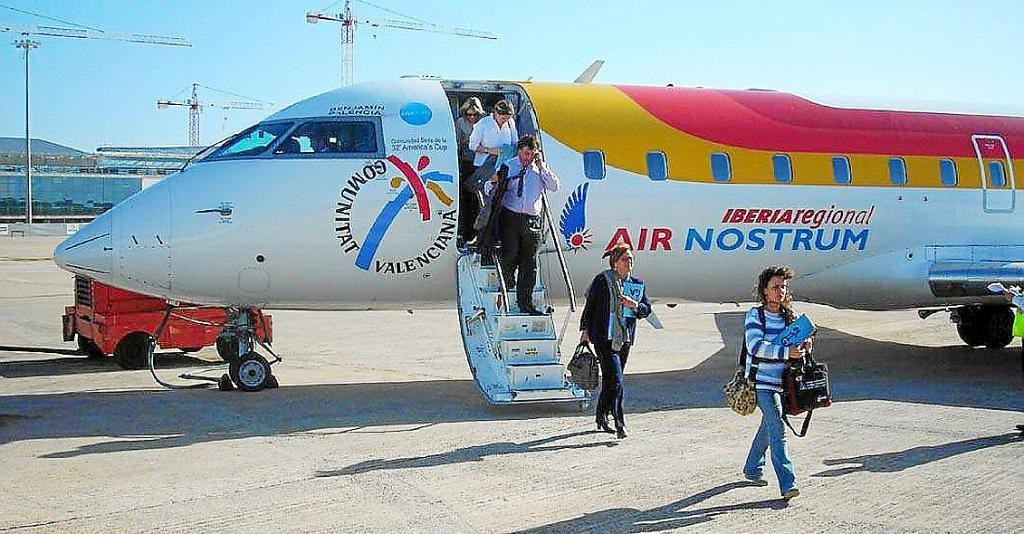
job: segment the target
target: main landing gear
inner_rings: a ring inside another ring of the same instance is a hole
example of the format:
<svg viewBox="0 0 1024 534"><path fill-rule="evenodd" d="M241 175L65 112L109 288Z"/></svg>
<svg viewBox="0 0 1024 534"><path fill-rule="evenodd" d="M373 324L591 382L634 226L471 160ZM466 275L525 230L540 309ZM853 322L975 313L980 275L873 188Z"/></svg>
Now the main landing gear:
<svg viewBox="0 0 1024 534"><path fill-rule="evenodd" d="M216 343L218 353L229 365L228 374L221 377L217 384L220 390L230 390L233 386L245 391L257 391L267 388L276 388L279 384L271 369L271 365L282 360L257 335L256 321L263 321L262 313L248 309L229 309L227 321ZM269 361L255 350L257 344L265 349L274 358ZM261 325L261 332L267 332L265 325Z"/></svg>
<svg viewBox="0 0 1024 534"><path fill-rule="evenodd" d="M961 339L970 347L984 346L990 349L1000 349L1006 347L1013 339L1012 328L1015 315L1009 306L995 305L970 305L960 307L952 310L951 319L957 326L957 331Z"/></svg>

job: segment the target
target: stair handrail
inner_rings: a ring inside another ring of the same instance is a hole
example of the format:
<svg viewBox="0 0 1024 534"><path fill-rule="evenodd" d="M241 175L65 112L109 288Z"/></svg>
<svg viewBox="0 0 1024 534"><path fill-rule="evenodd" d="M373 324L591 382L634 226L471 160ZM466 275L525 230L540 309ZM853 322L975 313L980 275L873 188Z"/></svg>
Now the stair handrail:
<svg viewBox="0 0 1024 534"><path fill-rule="evenodd" d="M509 302L508 289L506 284L504 275L498 255L495 249L493 247L490 252L492 257L498 278L502 297L502 310L505 315L509 314Z"/></svg>
<svg viewBox="0 0 1024 534"><path fill-rule="evenodd" d="M576 312L576 300L566 261L562 250L562 246L556 236L555 228L553 218L550 211L546 192L542 189L541 196L544 215L553 242L569 297L570 313Z"/></svg>

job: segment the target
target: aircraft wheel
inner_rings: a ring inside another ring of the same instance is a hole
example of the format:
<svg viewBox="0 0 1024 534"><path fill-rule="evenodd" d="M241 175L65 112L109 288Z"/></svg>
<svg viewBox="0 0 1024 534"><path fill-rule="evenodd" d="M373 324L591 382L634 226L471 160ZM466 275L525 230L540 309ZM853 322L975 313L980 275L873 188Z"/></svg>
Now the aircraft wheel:
<svg viewBox="0 0 1024 534"><path fill-rule="evenodd" d="M234 382L236 386L245 391L258 391L266 387L271 375L270 366L266 359L258 353L251 351L234 361L230 362L229 369L230 378Z"/></svg>
<svg viewBox="0 0 1024 534"><path fill-rule="evenodd" d="M83 354L84 354L90 359L100 359L106 356L94 341L79 334L78 333L77 338L78 351Z"/></svg>
<svg viewBox="0 0 1024 534"><path fill-rule="evenodd" d="M147 359L151 341L149 334L142 332L134 332L122 338L115 348L114 354L115 360L122 368L128 370L143 369L147 364Z"/></svg>
<svg viewBox="0 0 1024 534"><path fill-rule="evenodd" d="M987 309L985 327L985 346L990 349L1001 349L1009 345L1013 338L1012 330L1014 318L1014 313L1007 307L991 307Z"/></svg>
<svg viewBox="0 0 1024 534"><path fill-rule="evenodd" d="M216 347L218 354L222 360L229 363L238 359L238 342L236 338L232 337L224 337L222 336L217 338L216 343Z"/></svg>
<svg viewBox="0 0 1024 534"><path fill-rule="evenodd" d="M957 331L959 336L964 343L970 347L974 347L982 345L985 343L985 335L983 329L977 326L979 325L972 323L971 323L957 325Z"/></svg>

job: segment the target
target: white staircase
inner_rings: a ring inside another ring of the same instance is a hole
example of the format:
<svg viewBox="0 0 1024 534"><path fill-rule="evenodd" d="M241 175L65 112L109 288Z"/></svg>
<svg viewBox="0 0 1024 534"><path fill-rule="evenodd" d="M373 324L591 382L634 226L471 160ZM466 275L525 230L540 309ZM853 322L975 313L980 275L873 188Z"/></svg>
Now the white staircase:
<svg viewBox="0 0 1024 534"><path fill-rule="evenodd" d="M468 361L478 388L491 404L514 404L534 402L589 402L590 393L569 382L562 359L554 322L550 314L537 316L521 314L515 301L514 290L505 294L497 269L492 266L480 266L480 254L466 251L458 259L458 306L461 330ZM533 295L534 306L542 311L547 308L544 286L539 275ZM508 302L507 312L502 302Z"/></svg>

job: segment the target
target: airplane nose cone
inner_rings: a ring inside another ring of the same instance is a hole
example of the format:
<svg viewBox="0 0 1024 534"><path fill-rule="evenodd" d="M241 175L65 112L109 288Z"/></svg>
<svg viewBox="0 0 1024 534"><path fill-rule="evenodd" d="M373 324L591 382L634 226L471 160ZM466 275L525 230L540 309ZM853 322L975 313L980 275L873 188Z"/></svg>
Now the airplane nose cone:
<svg viewBox="0 0 1024 534"><path fill-rule="evenodd" d="M53 257L56 264L63 269L95 279L102 280L109 278L113 268L113 255L111 233L111 219L108 213L102 215L59 244L54 251Z"/></svg>

